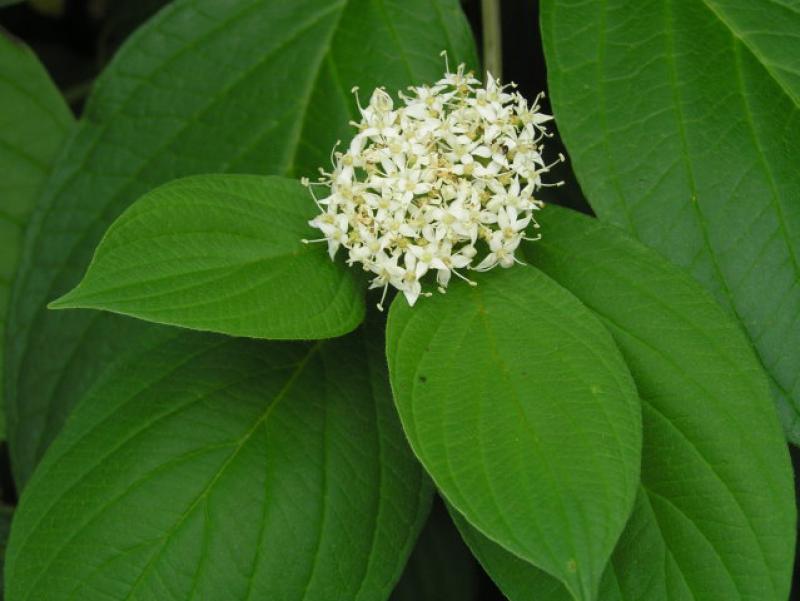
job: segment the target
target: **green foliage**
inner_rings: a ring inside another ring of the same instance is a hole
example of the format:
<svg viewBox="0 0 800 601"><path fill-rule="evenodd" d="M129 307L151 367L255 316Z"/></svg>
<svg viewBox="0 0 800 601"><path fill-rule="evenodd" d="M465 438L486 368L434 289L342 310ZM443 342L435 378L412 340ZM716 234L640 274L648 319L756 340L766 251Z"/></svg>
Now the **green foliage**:
<svg viewBox="0 0 800 601"><path fill-rule="evenodd" d="M446 498L482 532L512 552L551 573L565 583L576 599L592 599L611 551L629 515L638 484L641 436L639 401L629 373L612 340L599 321L568 292L531 266L496 270L478 279L475 288L458 282L446 294L427 299L411 309L401 296L393 302L387 327L387 349L392 387L400 416L411 446Z"/></svg>
<svg viewBox="0 0 800 601"><path fill-rule="evenodd" d="M433 510L419 538L401 579L392 594L390 601L478 601L478 576L477 563L464 543L441 503L435 503Z"/></svg>
<svg viewBox="0 0 800 601"><path fill-rule="evenodd" d="M406 445L392 404L386 371L382 362L380 329L338 340L311 344L265 343L174 331L172 338L147 349L106 378L85 397L26 489L16 517L7 556L8 601L128 598L184 601L189 598L246 599L369 600L387 598L429 510L432 489Z"/></svg>
<svg viewBox="0 0 800 601"><path fill-rule="evenodd" d="M622 597L666 598L676 591L677 598L785 600L789 591L796 523L791 470L787 449L771 404L767 381L747 339L718 305L683 273L621 234L616 228L599 226L596 221L562 210L554 210L541 221L550 234L541 246L531 246L528 255L532 262L572 292L601 318L617 343L633 375L642 401L644 432L642 488L636 512L614 555L615 578L608 588L622 590ZM646 582L653 574L666 573L666 582Z"/></svg>
<svg viewBox="0 0 800 601"><path fill-rule="evenodd" d="M111 311L161 323L240 336L277 339L319 339L343 335L358 326L364 315L363 290L356 279L357 273L331 261L324 244L303 244L302 239L313 232L307 222L319 212L307 189L295 180L273 176L211 175L185 178L157 188L132 205L108 230L97 250L83 281L64 297L50 304L52 308L91 308Z"/></svg>
<svg viewBox="0 0 800 601"><path fill-rule="evenodd" d="M547 208L541 220L549 236L528 250L529 260L575 294L604 321L627 361L643 402L643 429L642 482L634 512L616 547L601 587L600 600L646 599L650 601L733 600L786 601L791 578L795 523L791 466L779 426L773 411L766 379L745 337L720 307L684 273L613 228L564 209ZM457 522L475 553L512 601L567 600L569 595L555 586L555 581L483 537L462 519Z"/></svg>
<svg viewBox="0 0 800 601"><path fill-rule="evenodd" d="M15 289L7 359L9 377L6 382L10 450L17 484L22 487L78 397L115 362L123 363L159 334L156 328L124 318L90 312L48 312L44 305L77 285L105 229L135 198L176 177L205 172L237 172L314 175L318 166L328 165L330 149L336 140L352 135L347 122L357 114L350 90L356 84L368 91L381 84L392 90L440 77L443 64L438 52L447 48L451 60L475 64L473 39L456 0L388 0L378 3L365 0L268 0L177 0L160 12L133 36L98 80L77 131L47 185L42 200L43 211L32 224L21 277Z"/></svg>
<svg viewBox="0 0 800 601"><path fill-rule="evenodd" d="M789 594L796 527L792 474L783 432L800 442L800 229L797 119L800 108L800 10L782 0L612 0L602 3L544 0L541 19L555 110L579 178L600 221L552 206L539 214L544 240L520 248L530 265L478 273L474 287L455 278L446 293L421 298L414 308L398 293L387 320L365 310L363 275L330 258L308 222L319 210L298 180L326 166L337 139L347 144L359 115L351 88L396 90L440 78L446 49L451 64L477 65L472 36L457 0L175 0L131 37L99 79L76 128L61 97L29 50L0 35L0 196L0 331L7 323L3 372L10 455L19 492L5 568L8 601L243 599L350 601L477 599L479 570L470 550L511 601L784 601ZM492 183L470 175L474 204L463 218L445 188L442 223L498 221L498 233L488 246L502 260L528 219L517 221L511 175L500 172ZM470 118L442 133L469 175L524 156L538 141L507 140L469 151L470 140L493 134ZM436 260L418 237L404 232L410 282ZM399 191L425 207L435 193L405 172ZM533 132L542 117L523 112L506 124ZM492 111L488 90L472 98L481 114ZM428 518L435 483L453 518L439 504ZM429 164L443 180L454 177L434 155ZM0 550L11 513L0 506ZM427 103L425 126L438 122L434 99ZM488 234L477 227L477 250L486 250ZM365 221L356 195L352 221ZM36 202L23 249L19 239ZM8 283L20 264L9 303ZM101 47L114 45L111 29Z"/></svg>
<svg viewBox="0 0 800 601"><path fill-rule="evenodd" d="M769 375L788 438L800 443L800 259L800 170L800 138L797 134L800 105L800 13L795 2L741 0L611 0L607 2L547 0L542 3L542 26L555 114L583 190L600 218L621 226L686 269L734 313L751 338Z"/></svg>
<svg viewBox="0 0 800 601"><path fill-rule="evenodd" d="M487 538L476 529L456 510L450 507L451 516L464 540L509 601L573 601L572 597L560 581L515 555Z"/></svg>
<svg viewBox="0 0 800 601"><path fill-rule="evenodd" d="M0 30L0 152L0 270L0 342L3 338L12 282L16 272L24 230L40 189L50 171L56 155L73 123L73 118L63 99L34 54L20 42L12 39ZM5 412L0 410L0 435L5 435ZM3 349L0 343L0 376L3 371Z"/></svg>

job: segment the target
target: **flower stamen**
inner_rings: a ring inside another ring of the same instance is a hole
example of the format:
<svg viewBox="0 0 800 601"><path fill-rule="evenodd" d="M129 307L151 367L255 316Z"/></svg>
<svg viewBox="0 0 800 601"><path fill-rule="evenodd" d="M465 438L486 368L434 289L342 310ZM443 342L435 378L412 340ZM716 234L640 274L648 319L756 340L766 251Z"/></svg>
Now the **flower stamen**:
<svg viewBox="0 0 800 601"><path fill-rule="evenodd" d="M367 105L362 105L356 86L352 90L362 119L350 123L357 130L346 151L339 151L340 140L331 149L332 171L321 170L318 182L303 179L321 213L309 223L324 234L323 238L302 243L326 242L332 259L340 247L347 249L349 266L357 263L374 275L370 288L383 288L378 307L382 312L390 285L402 292L410 304L431 293L423 287L429 271L436 274L437 290L445 292L453 275L473 287L478 283L463 274L462 270L487 271L499 265L504 268L523 263L515 254L522 241L537 241L542 234L526 235L528 228L540 228L533 215L545 205L534 195L539 188L560 186L563 182L543 183L540 177L566 158L562 155L548 164L542 159L542 141L552 136L545 125L553 118L540 112L541 92L529 105L512 83L503 85L488 73L485 86L461 63L453 73L444 51L445 74L436 84L410 87L408 93L399 93L398 103L381 87L373 91ZM330 190L319 198L312 187L322 185Z"/></svg>

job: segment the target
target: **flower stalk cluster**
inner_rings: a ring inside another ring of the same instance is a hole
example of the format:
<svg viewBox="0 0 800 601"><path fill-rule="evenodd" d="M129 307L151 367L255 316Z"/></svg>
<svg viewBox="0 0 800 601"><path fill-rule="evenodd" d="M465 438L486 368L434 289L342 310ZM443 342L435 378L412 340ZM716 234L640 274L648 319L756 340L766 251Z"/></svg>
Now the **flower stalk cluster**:
<svg viewBox="0 0 800 601"><path fill-rule="evenodd" d="M533 213L544 206L534 195L545 184L541 178L552 168L542 158L542 139L549 136L545 125L553 117L540 113L540 94L530 107L513 84L502 85L488 73L485 86L461 65L433 85L409 88L410 94L399 93L399 107L383 88L375 89L366 107L359 106L362 121L350 123L358 129L346 152L332 150L333 171L322 171L318 182L305 181L322 212L309 223L322 232L332 259L341 246L348 250L348 264L358 263L374 275L371 288L382 287L381 308L389 285L399 289L412 306L421 295L431 295L423 287L423 277L433 270L439 291L444 292L453 275L475 285L464 272L489 270L498 265L507 268L521 261L514 254L522 240L538 240L540 235L527 235L528 228L538 228ZM325 187L325 195L314 194L315 186Z"/></svg>

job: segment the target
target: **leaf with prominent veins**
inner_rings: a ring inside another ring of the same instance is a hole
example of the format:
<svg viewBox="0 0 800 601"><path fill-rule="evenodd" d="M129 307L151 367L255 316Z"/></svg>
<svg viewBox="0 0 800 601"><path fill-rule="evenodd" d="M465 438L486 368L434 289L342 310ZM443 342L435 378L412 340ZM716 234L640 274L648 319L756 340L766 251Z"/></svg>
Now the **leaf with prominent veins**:
<svg viewBox="0 0 800 601"><path fill-rule="evenodd" d="M350 90L356 84L366 91L382 84L391 90L436 80L442 69L441 49L447 49L451 60L476 64L475 51L468 25L456 0L230 0L178 0L169 4L130 38L98 80L76 134L48 182L39 211L32 223L22 261L23 275L15 287L8 347L7 394L10 450L17 484L22 487L73 404L113 361L122 361L137 350L140 337L159 328L115 316L76 311L48 312L44 306L78 284L101 237L112 221L134 200L159 185L182 176L223 171L291 175L315 175L317 167L327 165L334 141L353 135L348 121L357 115Z"/></svg>
<svg viewBox="0 0 800 601"><path fill-rule="evenodd" d="M601 582L600 601L785 601L789 594L796 527L791 468L785 442L773 411L766 379L744 335L733 321L688 275L616 228L555 206L542 211L543 240L526 248L528 260L571 291L605 323L617 343L631 371L643 403L643 447L641 484L632 516L621 535ZM481 562L511 601L567 601L571 597L557 581L484 537L455 512L456 522Z"/></svg>
<svg viewBox="0 0 800 601"><path fill-rule="evenodd" d="M20 42L13 39L0 29L0 142L0 276L0 376L4 368L4 350L2 344L11 291L11 285L17 270L24 231L41 188L50 173L58 152L74 125L74 119L64 100L33 52ZM0 436L5 437L5 409L0 411ZM4 395L0 389L0 401Z"/></svg>
<svg viewBox="0 0 800 601"><path fill-rule="evenodd" d="M606 2L548 0L542 4L542 25L554 111L582 188L599 218L623 227L688 271L732 311L748 334L772 380L772 387L788 439L800 442L800 266L800 135L800 7L796 2L737 0L610 0Z"/></svg>
<svg viewBox="0 0 800 601"><path fill-rule="evenodd" d="M411 309L400 296L393 301L387 326L387 350L392 387L401 420L412 447L446 499L492 541L557 577L578 600L593 600L605 565L631 511L639 479L641 432L640 402L626 366L606 329L576 298L534 267L520 266L479 275L475 287L457 281L445 295L437 295Z"/></svg>
<svg viewBox="0 0 800 601"><path fill-rule="evenodd" d="M173 336L140 348L139 354L109 373L84 398L24 492L15 520L7 557L7 597L8 601L129 599L171 601L194 599L273 599L323 601L338 598L365 601L388 598L428 512L433 489L407 447L392 404L385 366L381 363L382 331L374 327L340 340L310 344L266 343L172 330Z"/></svg>
<svg viewBox="0 0 800 601"><path fill-rule="evenodd" d="M323 246L303 244L302 238L312 231L307 222L318 211L306 189L294 180L275 176L217 175L187 177L161 186L137 201L115 221L103 238L82 282L65 296L50 304L50 308L89 308L106 310L160 323L238 336L275 339L321 339L342 335L356 328L364 316L364 287L359 285L356 272L330 261Z"/></svg>

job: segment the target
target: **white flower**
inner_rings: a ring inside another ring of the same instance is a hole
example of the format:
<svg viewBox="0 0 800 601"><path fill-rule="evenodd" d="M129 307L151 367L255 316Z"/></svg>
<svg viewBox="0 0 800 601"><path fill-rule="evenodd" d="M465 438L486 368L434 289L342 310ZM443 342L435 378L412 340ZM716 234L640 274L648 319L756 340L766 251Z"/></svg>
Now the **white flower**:
<svg viewBox="0 0 800 601"><path fill-rule="evenodd" d="M502 232L497 231L492 233L488 243L490 251L487 255L474 269L478 271L486 271L497 265L507 268L512 266L516 262L520 262L514 255L515 250L519 245L521 238L516 236L510 238L505 236Z"/></svg>
<svg viewBox="0 0 800 601"><path fill-rule="evenodd" d="M509 267L519 261L514 255L522 240L538 240L525 234L528 227L538 228L533 213L544 206L534 195L543 184L541 178L550 168L542 158L542 142L548 135L544 125L553 118L539 112L539 95L531 107L512 85L502 85L489 74L485 87L462 65L453 73L448 70L435 85L411 87L408 94L400 93L398 103L382 87L374 90L366 107L359 106L361 121L353 124L358 131L345 152L332 151L333 170L312 184L304 179L304 185L327 187L328 195L315 199L322 213L308 223L322 232L332 259L341 246L348 250L348 264L358 263L374 275L370 288L384 288L378 308L382 308L389 285L402 291L411 306L424 294L422 279L434 272L439 291L444 292L454 275L475 285L461 270L486 271L496 266Z"/></svg>

